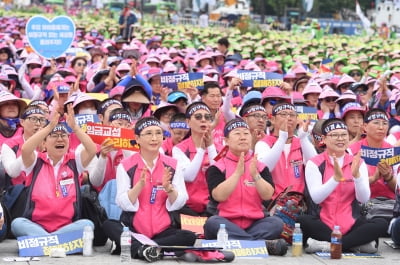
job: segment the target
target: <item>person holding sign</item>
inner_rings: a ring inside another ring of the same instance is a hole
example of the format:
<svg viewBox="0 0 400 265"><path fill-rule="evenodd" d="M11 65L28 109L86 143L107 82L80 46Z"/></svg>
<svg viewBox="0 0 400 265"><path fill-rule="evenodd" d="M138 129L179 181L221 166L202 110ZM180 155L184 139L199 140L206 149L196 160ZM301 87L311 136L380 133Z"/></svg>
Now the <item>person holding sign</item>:
<svg viewBox="0 0 400 265"><path fill-rule="evenodd" d="M220 224L225 224L229 239L254 240L271 240L279 238L283 228L283 221L278 217L270 216L266 217L263 211L262 201L271 199L274 192L274 185L269 169L262 163L257 161L257 157L252 155L251 149L252 137L248 125L240 118L235 118L227 123L224 128L224 132L225 140L228 150L226 154L206 171L206 176L209 192L213 201L217 203L217 214L208 218L204 226L204 230L206 239L216 239ZM267 242L267 247L271 255L284 255L288 249L283 239Z"/></svg>
<svg viewBox="0 0 400 265"><path fill-rule="evenodd" d="M377 148L389 148L393 146L385 141L385 138L388 132L389 126L389 121L386 111L379 109L371 109L364 115L364 130L367 136L349 147L350 151L354 154L358 153L363 148L361 146ZM392 166L381 160L376 166L368 165L369 180L371 191L371 198L382 197L394 200L395 198L396 177L398 174L398 165Z"/></svg>
<svg viewBox="0 0 400 265"><path fill-rule="evenodd" d="M94 157L96 153L96 146L89 136L83 132L75 122L72 104L70 104L66 116L66 121L68 125L76 134L83 146L79 151L69 152L69 136L68 131L65 125L58 123L61 114L55 113L49 124L29 138L22 146L21 154L28 190L28 197L24 214L24 217L16 218L11 224L11 230L16 237L23 236L39 236L69 232L69 231L82 230L86 226L95 227L90 220L80 219L81 212L80 205L80 186L81 180L79 177ZM42 143L47 152L38 153L34 150Z"/></svg>
<svg viewBox="0 0 400 265"><path fill-rule="evenodd" d="M209 201L209 196L205 176L205 172L209 165L214 163L213 159L217 154L215 146L212 140L210 128L212 121L212 117L211 112L207 105L201 102L195 102L188 106L186 113L187 124L189 125L191 135L189 137L173 147L172 152L173 157L182 163L183 173L189 197L186 206L181 209L179 213L195 216L209 216L210 214L206 208Z"/></svg>
<svg viewBox="0 0 400 265"><path fill-rule="evenodd" d="M298 137L294 135L297 124L297 114L294 105L287 103L278 103L273 106L272 113L272 117L271 121L274 127L273 135L267 135L255 144L255 152L258 156L259 161L267 165L271 171L275 186L275 192L272 198L275 198L284 190L289 186L292 186L291 191L304 192L305 183L304 182L304 163L317 154L314 147L308 138L308 124L306 123L298 130Z"/></svg>
<svg viewBox="0 0 400 265"><path fill-rule="evenodd" d="M179 165L178 161L159 152L163 139L163 133L161 125L157 118L147 117L137 121L134 128L136 141L140 148L139 152L121 161L117 169L117 193L116 202L123 211L121 218L122 224L106 220L103 225L103 229L110 239L120 246L120 237L123 230L123 225L129 227L131 231L141 234L151 239L160 245L175 246L173 245L192 246L195 242L196 237L193 232L173 228L169 212L178 210L185 204L188 197L182 174L183 170ZM162 258L161 249L155 246L144 245L133 237L131 247L131 257L139 259L143 259L152 262Z"/></svg>
<svg viewBox="0 0 400 265"><path fill-rule="evenodd" d="M374 241L378 240L378 237L385 235L387 224L385 220L380 218L369 220L360 215L360 208L359 203L364 203L368 201L370 195L370 191L368 177L368 170L364 161L360 157L360 153L354 156L346 153L349 142L349 134L346 126L342 120L335 118L324 121L322 125L323 140L326 145L326 151L314 157L307 162L305 170L306 182L311 198L314 203L319 205L320 209L316 216L308 215L302 215L298 217L303 233L303 240L307 253L329 250L332 230L335 225L339 225L343 236L342 242L343 246L343 251L352 251L368 253L375 253L377 249Z"/></svg>

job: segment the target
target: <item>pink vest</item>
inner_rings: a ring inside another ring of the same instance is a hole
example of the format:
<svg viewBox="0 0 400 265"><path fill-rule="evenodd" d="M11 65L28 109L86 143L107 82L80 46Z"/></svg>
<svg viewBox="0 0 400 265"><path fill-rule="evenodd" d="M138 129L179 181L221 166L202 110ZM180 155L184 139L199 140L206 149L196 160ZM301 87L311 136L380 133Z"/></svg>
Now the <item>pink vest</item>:
<svg viewBox="0 0 400 265"><path fill-rule="evenodd" d="M245 171L234 190L227 200L218 203L217 210L218 208L218 215L226 218L243 229L250 227L254 222L264 217L264 214L262 206L262 200L256 188L254 181L249 172L249 169L252 156L248 152L245 157ZM224 173L226 179L230 177L236 169L237 163L239 158L229 151L228 151L225 157L219 160L215 165L220 171ZM265 167L265 165L258 161L257 167L260 173Z"/></svg>
<svg viewBox="0 0 400 265"><path fill-rule="evenodd" d="M22 146L24 143L25 142L22 134L18 135L7 139L4 143L12 149L16 155L16 159L17 158L21 155L21 150ZM23 184L24 184L26 175L25 176L25 172L22 171L20 175L18 177L14 178L10 178L11 180L12 185Z"/></svg>
<svg viewBox="0 0 400 265"><path fill-rule="evenodd" d="M23 129L22 127L18 127L17 129L11 137L8 137L4 136L1 132L0 135L0 147L4 142L5 144L5 141L13 137L15 137L19 136L23 134Z"/></svg>
<svg viewBox="0 0 400 265"><path fill-rule="evenodd" d="M26 177L27 186L33 185L28 202L28 210L23 214L28 218L37 223L50 233L55 231L66 225L70 224L80 216L80 181L77 176L76 163L72 170L68 163L75 163L74 153L68 153L65 155L57 176L54 176L54 169L49 160L46 153L39 153L36 164L32 172Z"/></svg>
<svg viewBox="0 0 400 265"><path fill-rule="evenodd" d="M202 213L205 209L209 200L209 194L208 187L205 175L205 172L209 166L210 162L206 150L202 163L201 167L195 178L194 182L185 182L189 198L186 205L193 210L198 213ZM197 151L191 136L181 142L175 146L184 152L187 157L191 160L193 159L197 152Z"/></svg>
<svg viewBox="0 0 400 265"><path fill-rule="evenodd" d="M395 199L395 194L385 183L383 179L384 178L379 178L375 183L371 184L370 183L371 194L371 198L381 197L385 197L391 199ZM362 145L367 146L369 146L366 138L365 138L353 144L349 147L351 150L353 154L357 154L360 150ZM369 176L372 176L375 172L377 168L376 166L368 165L367 163L368 172ZM381 148L387 148L394 147L388 143L384 141L383 142Z"/></svg>
<svg viewBox="0 0 400 265"><path fill-rule="evenodd" d="M280 158L271 173L275 187L275 191L273 195L274 200L283 190L289 186L292 186L291 191L304 192L305 185L304 168L303 157L299 138L293 137L292 139L291 148L287 160L285 156L284 151L280 154ZM261 139L271 147L274 145L277 140L276 136L268 135Z"/></svg>
<svg viewBox="0 0 400 265"><path fill-rule="evenodd" d="M105 169L103 182L100 186L96 187L93 187L99 192L100 192L107 182L111 180L116 178L116 170L123 158L123 153L121 149L118 149L116 154L115 155L114 159L112 159L110 154L111 153L107 154L106 168Z"/></svg>
<svg viewBox="0 0 400 265"><path fill-rule="evenodd" d="M151 238L165 230L171 225L171 220L166 207L166 201L168 197L167 193L163 190L162 181L164 171L164 167L170 167L173 176L175 172L177 161L170 157L160 154L154 169L153 173L147 172L151 175L147 177L145 186L140 193L138 197L139 204L139 208L134 216L132 224L134 231L145 235L150 238ZM121 161L121 163L131 179L131 183L132 187L139 181L142 170L146 167L141 157L140 153L137 153Z"/></svg>
<svg viewBox="0 0 400 265"><path fill-rule="evenodd" d="M170 156L172 156L172 148L174 147L173 142L171 137L166 138L163 142L162 147L163 151L164 149L164 154Z"/></svg>
<svg viewBox="0 0 400 265"><path fill-rule="evenodd" d="M222 149L224 145L224 129L226 122L223 116L223 113L221 113L221 116L220 121L216 126L212 132L212 138L216 147L216 149L217 151L222 150Z"/></svg>
<svg viewBox="0 0 400 265"><path fill-rule="evenodd" d="M320 203L321 208L320 215L320 219L331 229L333 229L334 225L340 225L341 232L345 234L349 231L356 221L353 217L353 212L352 203L356 200L355 193L355 188L351 170L351 163L353 159L353 155L346 154L344 158L344 162L342 168L343 176L346 180L339 183L337 187L332 192L324 201ZM322 183L326 182L334 175L334 167L329 158L326 152L324 152L310 159L319 167L325 160L325 169L322 178Z"/></svg>

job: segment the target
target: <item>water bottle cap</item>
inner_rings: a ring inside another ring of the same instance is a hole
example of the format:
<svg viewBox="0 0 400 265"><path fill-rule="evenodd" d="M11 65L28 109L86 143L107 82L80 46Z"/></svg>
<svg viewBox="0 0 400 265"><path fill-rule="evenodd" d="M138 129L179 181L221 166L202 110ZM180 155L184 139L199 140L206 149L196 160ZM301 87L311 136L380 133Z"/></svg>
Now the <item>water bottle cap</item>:
<svg viewBox="0 0 400 265"><path fill-rule="evenodd" d="M220 228L225 228L225 224L220 224Z"/></svg>
<svg viewBox="0 0 400 265"><path fill-rule="evenodd" d="M129 231L129 227L125 226L124 225L123 230L124 232Z"/></svg>
<svg viewBox="0 0 400 265"><path fill-rule="evenodd" d="M300 228L300 223L295 223L295 227L298 228Z"/></svg>

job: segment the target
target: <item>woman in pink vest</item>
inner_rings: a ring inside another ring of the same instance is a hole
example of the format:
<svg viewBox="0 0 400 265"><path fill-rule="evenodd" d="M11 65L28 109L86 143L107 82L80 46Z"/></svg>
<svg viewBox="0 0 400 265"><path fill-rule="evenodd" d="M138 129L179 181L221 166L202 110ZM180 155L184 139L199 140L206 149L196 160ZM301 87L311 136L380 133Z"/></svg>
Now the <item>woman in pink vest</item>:
<svg viewBox="0 0 400 265"><path fill-rule="evenodd" d="M26 177L26 186L28 186L28 197L24 213L24 217L16 218L11 224L11 230L16 237L23 236L43 236L51 234L56 234L79 230L83 230L84 227L88 225L94 228L93 223L89 220L81 219L80 176L89 164L95 155L96 151L96 146L89 136L83 132L75 122L72 105L68 105L68 112L66 119L68 125L77 136L82 143L83 147L80 151L68 152L69 148L69 144L68 131L65 125L58 123L60 116L57 112L48 125L30 137L22 146L21 155ZM37 147L42 144L47 152L37 153L36 151Z"/></svg>
<svg viewBox="0 0 400 265"><path fill-rule="evenodd" d="M19 125L19 115L27 105L23 100L6 91L0 91L0 146L9 138L16 136L21 135L23 130Z"/></svg>
<svg viewBox="0 0 400 265"><path fill-rule="evenodd" d="M377 148L389 148L393 146L385 141L389 127L389 121L387 113L383 110L375 108L377 109L371 109L364 115L364 130L367 136L349 147L352 153L355 154L359 152L362 146ZM371 194L371 198L382 197L390 199L395 199L396 176L398 175L398 165L394 166L390 166L385 162L380 162L375 166L371 165L367 165Z"/></svg>
<svg viewBox="0 0 400 265"><path fill-rule="evenodd" d="M214 163L213 159L217 154L215 146L212 139L210 129L212 121L212 115L210 110L207 105L201 102L195 102L188 106L186 112L186 116L191 135L189 137L173 147L172 152L173 157L182 163L183 173L189 198L184 208L182 208L178 213L195 216L208 216L211 214L206 211L206 207L209 201L209 196L205 174L208 167Z"/></svg>
<svg viewBox="0 0 400 265"><path fill-rule="evenodd" d="M132 231L143 235L154 240L157 244L171 246L175 245L190 246L194 244L196 237L194 232L173 228L169 212L178 210L185 204L188 197L182 174L182 170L175 159L164 155L159 152L163 139L163 132L160 121L149 116L138 120L135 125L135 138L140 147L139 152L121 161L117 169L117 191L116 202L123 211L121 218L121 223L108 220L103 223L103 230L112 241L116 242L117 248L112 254L120 254L120 237L123 230L123 226L127 226ZM160 248L141 244L138 240L132 237L131 254L133 258L142 259L151 262L161 259L163 255Z"/></svg>
<svg viewBox="0 0 400 265"><path fill-rule="evenodd" d="M363 216L361 216L359 203L364 203L368 201L370 194L367 165L361 159L359 154L354 156L346 153L349 142L349 135L346 124L340 119L333 118L325 121L322 125L323 140L326 145L326 151L316 156L307 162L305 170L306 182L311 199L314 203L319 205L319 211L312 215L303 215L298 217L303 233L303 239L307 254L319 251L329 251L332 230L335 225L339 225L343 235L342 242L344 252L353 251L367 253L374 253L378 250L375 242L381 236L385 236L387 225L387 221L379 217L369 221Z"/></svg>
<svg viewBox="0 0 400 265"><path fill-rule="evenodd" d="M240 118L235 118L227 123L224 128L224 139L229 149L225 156L219 160L207 170L206 174L209 191L211 199L217 203L217 214L208 218L204 226L204 230L206 239L216 239L220 224L225 224L229 239L254 240L272 240L267 242L267 247L271 255L284 255L287 250L286 242L282 239L274 240L280 237L283 227L283 221L278 217L270 216L266 216L263 210L262 200L271 200L274 190L274 184L270 173L267 167L262 163L257 161L256 156L253 156L251 151L252 143L252 137L248 125Z"/></svg>

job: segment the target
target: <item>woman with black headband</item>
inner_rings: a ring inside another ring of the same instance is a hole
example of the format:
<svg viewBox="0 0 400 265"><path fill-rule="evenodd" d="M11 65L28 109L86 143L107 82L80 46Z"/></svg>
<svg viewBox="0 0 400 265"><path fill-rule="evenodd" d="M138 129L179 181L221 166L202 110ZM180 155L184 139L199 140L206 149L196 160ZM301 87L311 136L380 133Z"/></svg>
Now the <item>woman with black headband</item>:
<svg viewBox="0 0 400 265"><path fill-rule="evenodd" d="M216 239L220 224L225 224L229 239L254 240L272 240L267 242L268 251L270 255L282 255L286 254L287 248L286 243L283 239L273 240L280 237L283 227L283 222L279 217L271 216L264 216L262 201L271 199L274 192L274 184L270 173L267 167L262 163L257 161L257 157L252 155L251 149L252 143L252 137L248 125L240 118L235 118L227 123L224 128L225 143L228 147L227 153L206 171L206 175L210 197L217 203L217 213L209 218L204 225L204 230L206 239Z"/></svg>
<svg viewBox="0 0 400 265"><path fill-rule="evenodd" d="M181 209L188 198L181 169L176 159L160 154L159 150L163 141L163 133L160 122L156 119L151 117L146 117L137 121L135 125L135 132L136 142L140 148L139 152L121 161L117 169L117 193L116 202L123 211L121 218L122 224L106 220L103 225L103 229L107 236L120 247L120 237L123 230L123 225L128 227L133 232L142 234L154 240L157 244L171 246L176 245L191 246L195 243L196 235L192 232L173 228L169 212ZM132 258L142 259L151 262L161 259L163 255L160 248L141 244L138 240L132 238L131 253Z"/></svg>
<svg viewBox="0 0 400 265"><path fill-rule="evenodd" d="M360 208L359 203L366 203L370 196L367 166L358 153L355 157L345 152L349 143L349 134L346 126L342 120L334 118L326 120L322 125L322 139L326 146L326 151L314 157L307 162L305 170L306 182L312 201L320 207L317 215L302 215L298 217L303 233L303 240L306 252L311 253L322 251L329 251L332 229L338 224L343 235L342 242L344 252L352 251L368 253L374 253L378 250L374 243L381 236L385 236L387 225L386 220L379 218L368 220L360 214Z"/></svg>
<svg viewBox="0 0 400 265"><path fill-rule="evenodd" d="M385 141L389 127L389 118L385 111L378 109L371 109L364 115L364 130L367 136L349 147L352 153L356 154L361 150L362 146L377 148L389 148L393 146ZM390 199L395 199L395 189L397 181L396 180L398 166L389 166L386 162L382 161L375 166L371 165L367 165L369 177L369 181L371 190L371 198L382 197Z"/></svg>
<svg viewBox="0 0 400 265"><path fill-rule="evenodd" d="M68 152L69 148L69 134L65 125L59 122L60 114L56 112L48 125L31 136L22 146L21 155L24 168L23 169L26 175L26 185L28 188L28 196L23 217L17 218L11 223L11 230L16 237L23 236L43 236L81 230L88 225L94 228L93 223L89 220L81 219L81 203L80 192L81 174L86 168L95 155L96 151L96 146L89 136L82 131L75 121L72 104L70 104L66 116L66 122L82 143L84 147L74 152ZM46 152L35 152L39 145L44 145Z"/></svg>
<svg viewBox="0 0 400 265"><path fill-rule="evenodd" d="M206 208L209 201L209 195L205 176L205 172L209 165L214 163L213 160L217 153L211 134L212 115L210 110L207 105L201 102L195 102L188 106L186 110L186 115L187 123L189 126L191 134L189 137L178 144L172 149L172 154L174 158L181 162L184 177L189 198L184 208L182 208L179 212L183 214L195 216L209 216L210 214Z"/></svg>
<svg viewBox="0 0 400 265"><path fill-rule="evenodd" d="M25 176L22 172L23 164L22 166L21 149L23 144L34 134L47 125L47 120L43 111L43 110L37 107L33 106L34 107L29 107L24 111L20 117L20 123L23 129L23 134L12 137L5 141L1 148L1 161L6 171L7 175L11 177L11 181L13 185L19 184L23 184L25 181Z"/></svg>

